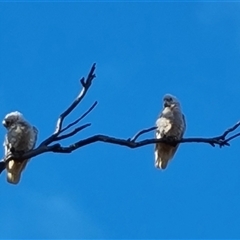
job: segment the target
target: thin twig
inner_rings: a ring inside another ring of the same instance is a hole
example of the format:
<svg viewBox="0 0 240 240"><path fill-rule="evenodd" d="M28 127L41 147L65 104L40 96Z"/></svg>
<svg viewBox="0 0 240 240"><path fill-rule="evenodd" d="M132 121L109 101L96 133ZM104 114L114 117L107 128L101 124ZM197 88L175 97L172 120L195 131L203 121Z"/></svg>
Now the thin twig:
<svg viewBox="0 0 240 240"><path fill-rule="evenodd" d="M78 119L71 123L60 131L60 133L64 132L65 131L71 127L76 124L89 114L95 107L97 105L97 101L95 101L93 105L80 117Z"/></svg>
<svg viewBox="0 0 240 240"><path fill-rule="evenodd" d="M224 140L228 134L232 132L237 129L240 125L240 121L238 122L232 127L226 130L223 134L218 137L215 137L223 140Z"/></svg>
<svg viewBox="0 0 240 240"><path fill-rule="evenodd" d="M89 123L84 125L83 125L75 129L71 132L70 133L59 136L56 137L54 141L59 141L63 139L65 139L74 135L80 131L92 125Z"/></svg>
<svg viewBox="0 0 240 240"><path fill-rule="evenodd" d="M130 141L135 142L139 136L145 133L155 130L157 127L150 127L152 128L144 129L135 134L132 138L128 139Z"/></svg>
<svg viewBox="0 0 240 240"><path fill-rule="evenodd" d="M238 133L230 137L223 141L223 143L228 143L230 147L229 141L230 141L240 136L240 133Z"/></svg>
<svg viewBox="0 0 240 240"><path fill-rule="evenodd" d="M91 85L92 81L95 77L95 75L94 73L96 64L94 63L90 71L86 80L86 82L83 77L80 81L83 87L82 91L80 93L76 99L70 106L70 107L61 114L57 122L56 129L54 133L54 134L58 134L61 130L62 128L62 124L66 116L70 114L81 101L84 97L87 91Z"/></svg>
<svg viewBox="0 0 240 240"><path fill-rule="evenodd" d="M83 77L80 81L83 87L81 91L77 97L74 101L60 116L57 121L56 128L55 132L49 137L43 141L40 145L41 146L46 146L50 144L55 141L55 140L59 135L62 131L62 125L64 120L75 108L81 101L84 97L91 85L92 81L95 77L94 71L95 71L96 66L95 62L92 66L87 78L85 82L84 78Z"/></svg>

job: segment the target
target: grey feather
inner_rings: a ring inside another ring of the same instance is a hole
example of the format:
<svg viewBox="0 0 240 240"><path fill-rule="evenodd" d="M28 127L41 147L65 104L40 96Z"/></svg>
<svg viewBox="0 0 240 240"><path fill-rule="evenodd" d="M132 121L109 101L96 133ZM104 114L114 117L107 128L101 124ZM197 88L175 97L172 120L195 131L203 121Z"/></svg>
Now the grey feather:
<svg viewBox="0 0 240 240"><path fill-rule="evenodd" d="M159 117L156 122L157 127L156 134L156 139L169 138L179 140L182 138L186 128L186 124L184 115L182 114L180 104L176 97L169 94L166 94L163 100L164 102L164 107ZM164 169L167 167L168 163L174 156L178 148L179 144L173 146L169 144L161 143L157 143L155 147L155 166L158 168Z"/></svg>
<svg viewBox="0 0 240 240"><path fill-rule="evenodd" d="M5 158L10 154L15 153L13 152L20 153L24 153L34 148L36 143L37 139L38 130L33 126L32 126L24 119L22 114L18 112L13 112L6 115L3 121L3 125L7 128L7 132L4 143L5 153ZM20 180L22 171L23 171L27 164L30 159L26 159L20 162L15 160L11 160L6 163L7 179L8 183L17 184Z"/></svg>

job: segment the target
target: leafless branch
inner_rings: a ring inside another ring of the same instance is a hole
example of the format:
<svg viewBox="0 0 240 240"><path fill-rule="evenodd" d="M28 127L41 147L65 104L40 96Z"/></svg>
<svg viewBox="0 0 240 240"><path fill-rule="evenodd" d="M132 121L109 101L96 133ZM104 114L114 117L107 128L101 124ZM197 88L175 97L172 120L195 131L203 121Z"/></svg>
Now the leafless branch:
<svg viewBox="0 0 240 240"><path fill-rule="evenodd" d="M240 125L240 121L238 121L234 126L226 130L223 135L219 136L220 139L224 140L228 134L232 132L237 129Z"/></svg>
<svg viewBox="0 0 240 240"><path fill-rule="evenodd" d="M57 134L61 131L62 127L62 124L66 116L68 116L75 108L81 101L84 97L90 87L92 83L92 81L95 77L94 70L95 72L96 64L94 63L90 71L86 80L85 82L85 78L82 78L80 81L83 87L82 90L75 100L70 106L70 107L61 114L57 122L55 133L56 134Z"/></svg>
<svg viewBox="0 0 240 240"><path fill-rule="evenodd" d="M140 141L135 141L136 137L145 132L156 129L154 127L138 132L134 137L126 139L112 137L105 135L95 135L79 141L69 146L63 146L59 143L49 146L40 144L37 148L26 153L19 157L14 159L21 161L22 159L31 158L46 152L69 153L77 149L90 144L97 142L102 142L114 144L124 146L131 148L136 148L160 142L170 144L181 143L205 143L209 144L213 146L217 145L221 147L224 146L230 146L229 141L238 136L240 136L240 133L226 139L225 140L226 135L226 131L220 136L209 138L183 138L180 140L175 140L164 138L166 139L147 139ZM75 130L70 133L68 137L74 135L74 131L79 132ZM87 124L80 127L80 128L90 126ZM68 136L66 136L60 139L67 138ZM231 131L227 130L229 135ZM234 124L234 130L236 129Z"/></svg>
<svg viewBox="0 0 240 240"><path fill-rule="evenodd" d="M95 62L92 66L87 78L85 82L85 78L82 78L80 81L83 87L81 91L77 97L74 101L60 116L57 121L56 128L55 132L49 137L40 144L40 146L46 146L50 144L55 141L55 140L59 135L61 133L78 122L83 118L95 107L97 103L95 102L91 108L81 117L81 119L75 121L75 123L69 124L63 131L62 126L64 120L76 107L79 104L86 94L91 85L93 80L95 77L94 71L95 71L96 66Z"/></svg>
<svg viewBox="0 0 240 240"><path fill-rule="evenodd" d="M213 146L217 145L221 147L226 146L230 146L229 140L233 140L230 138L225 140L226 135L225 132L221 135L222 139L219 139L219 136L210 138L183 138L180 140L175 140L164 138L166 139L147 139L140 141L136 142L134 139L144 132L148 132L155 129L155 127L154 127L144 130L143 130L138 133L132 138L125 139L117 138L112 137L104 135L95 135L91 137L81 140L69 146L65 147L64 147L60 145L55 148L54 147L54 152L65 153L69 153L77 149L95 142L102 142L114 144L124 146L131 148L137 148L151 144L162 142L161 143L173 144L180 143L205 143L209 144ZM240 136L240 133L237 134L233 136L237 137L236 135ZM236 129L235 127L234 130ZM229 131L228 134L230 133Z"/></svg>
<svg viewBox="0 0 240 240"><path fill-rule="evenodd" d="M145 133L155 130L157 127L150 127L152 128L144 129L142 130L137 133L131 138L127 139L130 141L135 142L139 136Z"/></svg>
<svg viewBox="0 0 240 240"><path fill-rule="evenodd" d="M71 123L60 131L60 133L65 131L71 127L76 124L89 114L95 107L97 105L97 101L95 101L93 105L80 117L78 119Z"/></svg>
<svg viewBox="0 0 240 240"><path fill-rule="evenodd" d="M56 137L54 141L60 141L60 140L68 138L74 135L84 129L92 125L89 123L84 125L83 125L79 127L78 127L71 132L67 134L66 134Z"/></svg>
<svg viewBox="0 0 240 240"><path fill-rule="evenodd" d="M142 135L148 132L152 131L156 129L156 127L153 127L141 130L134 135L133 137L124 139L125 138L117 138L105 135L94 135L84 139L76 142L68 146L62 146L60 143L61 140L71 137L92 124L88 123L76 128L68 133L61 135L65 131L78 123L92 111L97 104L96 102L81 116L73 122L63 128L63 123L65 118L74 110L84 97L90 87L95 76L94 72L95 70L95 65L94 63L88 75L86 81L83 77L80 81L82 86L82 89L77 97L73 102L59 117L56 124L56 128L53 134L40 143L38 147L28 152L18 156L14 154L4 161L0 162L0 173L4 170L6 162L12 159L17 161L21 161L25 159L32 158L44 153L48 152L59 153L69 153L87 145L97 142L101 142L113 144L127 147L132 148L137 148L152 144L161 142L166 144L189 143L206 143L212 146L218 145L220 147L226 146L230 146L230 141L240 136L240 133L237 133L231 136L228 135L236 130L240 125L240 121L238 122L232 127L226 130L222 135L214 137L208 138L183 138L180 140L175 140L166 138L160 139L146 139L139 141L136 140ZM52 144L53 142L57 142L56 144Z"/></svg>
<svg viewBox="0 0 240 240"><path fill-rule="evenodd" d="M240 133L238 133L230 137L225 140L223 140L223 144L227 144L225 143L229 144L230 141L240 136Z"/></svg>

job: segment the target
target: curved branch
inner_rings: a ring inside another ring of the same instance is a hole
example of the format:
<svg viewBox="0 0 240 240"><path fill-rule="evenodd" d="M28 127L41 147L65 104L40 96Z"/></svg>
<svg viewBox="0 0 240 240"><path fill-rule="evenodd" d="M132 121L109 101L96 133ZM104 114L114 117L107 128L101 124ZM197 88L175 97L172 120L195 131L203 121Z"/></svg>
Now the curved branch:
<svg viewBox="0 0 240 240"><path fill-rule="evenodd" d="M71 132L60 136L56 137L54 141L60 141L60 140L68 138L74 135L80 131L92 125L89 123L84 125L83 125L75 129Z"/></svg>
<svg viewBox="0 0 240 240"><path fill-rule="evenodd" d="M221 136L217 137L218 138L224 140L228 134L232 132L237 129L240 125L240 121L238 121L234 126L226 130Z"/></svg>
<svg viewBox="0 0 240 240"><path fill-rule="evenodd" d="M64 120L75 108L81 101L83 99L91 85L93 80L96 76L94 73L96 66L96 64L94 63L91 68L87 78L86 81L83 77L80 81L83 87L81 91L77 97L74 101L60 116L57 121L56 128L55 132L49 137L43 141L40 145L41 146L49 145L50 144L55 141L59 134L69 128L75 124L75 123L69 124L63 131L62 129L62 125ZM80 117L81 119L75 121L76 123L78 122L82 119L95 107L97 103L95 102L91 108L84 114Z"/></svg>
<svg viewBox="0 0 240 240"><path fill-rule="evenodd" d="M127 139L130 141L131 141L135 142L139 136L143 134L154 130L158 128L156 127L150 127L152 128L144 129L142 130L137 133L131 138Z"/></svg>
<svg viewBox="0 0 240 240"><path fill-rule="evenodd" d="M180 140L160 139L147 139L140 141L137 142L129 140L117 138L112 137L104 135L95 135L93 136L79 141L67 147L63 147L59 145L55 150L54 148L54 152L65 153L69 153L77 149L90 144L97 142L102 142L119 145L131 148L137 148L145 146L150 144L163 143L169 144L186 143L206 143L214 146L217 145L221 146L225 145L229 145L228 143L224 143L223 141L215 139L216 138L184 138Z"/></svg>
<svg viewBox="0 0 240 240"><path fill-rule="evenodd" d="M84 97L90 87L92 83L92 81L95 77L94 70L95 72L96 64L94 63L90 71L86 80L86 82L84 78L83 77L80 81L83 87L82 91L80 93L75 100L70 106L70 107L61 114L57 122L56 129L54 133L54 134L58 134L62 129L62 124L66 116L68 116L75 108L81 101Z"/></svg>
<svg viewBox="0 0 240 240"><path fill-rule="evenodd" d="M97 104L97 101L95 101L93 105L80 117L73 122L71 123L60 131L61 133L65 131L76 124L85 117L94 109Z"/></svg>
<svg viewBox="0 0 240 240"><path fill-rule="evenodd" d="M173 145L185 143L205 143L209 144L213 146L217 145L221 147L226 146L230 146L230 141L240 136L240 133L237 133L231 136L227 136L237 129L240 125L240 121L238 122L232 127L226 130L222 135L210 138L183 138L180 140L175 140L171 138L153 139L148 139L137 141L140 136L148 132L152 131L156 129L156 127L153 127L141 130L138 132L131 138L124 139L98 134L76 142L68 146L62 146L59 142L64 139L68 138L76 134L82 130L92 125L89 123L76 128L69 133L63 135L59 135L76 124L86 116L93 110L97 103L96 102L80 117L76 120L65 127L63 127L63 122L66 117L72 112L85 96L92 83L92 82L95 77L94 70L95 72L95 64L93 64L91 69L86 80L83 77L80 81L82 85L82 89L78 96L73 102L60 116L57 121L56 125L56 129L52 135L40 143L38 147L30 151L23 154L19 155L15 153L12 154L2 161L0 161L0 174L5 168L6 162L7 162L13 159L17 161L22 161L26 159L32 158L47 152L60 153L69 153L87 145L92 144L96 142L101 142L113 144L131 148L137 148L152 144L161 143L159 142ZM54 142L58 143L51 145Z"/></svg>
<svg viewBox="0 0 240 240"><path fill-rule="evenodd" d="M229 129L220 136L209 138L183 138L180 140L175 140L166 138L160 139L147 139L140 141L136 141L130 140L136 138L136 136L155 129L155 127L143 130L139 132L132 138L124 139L112 137L105 135L95 135L79 141L69 146L63 146L59 143L49 146L44 145L43 147L41 144L37 148L26 153L20 156L14 156L14 159L17 160L21 161L27 158L31 158L46 152L63 153L69 153L87 145L97 142L103 142L112 144L119 145L131 148L137 148L148 145L153 144L159 143L174 144L181 143L179 144L186 143L205 143L209 144L213 146L217 145L221 147L226 146L230 146L230 140L240 135L240 133L236 134L228 139L224 140L223 138L227 137L226 132L228 134L236 129L235 124L230 132ZM13 159L12 155L7 161ZM82 126L86 126L87 124Z"/></svg>
<svg viewBox="0 0 240 240"><path fill-rule="evenodd" d="M240 133L238 133L230 137L223 141L224 144L229 143L229 141L230 141L240 136Z"/></svg>

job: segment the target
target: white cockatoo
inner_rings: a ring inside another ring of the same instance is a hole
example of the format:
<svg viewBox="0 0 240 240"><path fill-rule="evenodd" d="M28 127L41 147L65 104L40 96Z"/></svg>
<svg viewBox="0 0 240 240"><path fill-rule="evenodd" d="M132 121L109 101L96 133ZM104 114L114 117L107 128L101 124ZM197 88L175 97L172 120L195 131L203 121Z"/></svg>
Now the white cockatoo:
<svg viewBox="0 0 240 240"><path fill-rule="evenodd" d="M182 114L180 104L176 97L169 94L164 96L163 101L164 103L162 112L156 122L157 127L156 134L156 139L166 138L176 140L182 139L184 133L186 128L186 124L184 115ZM157 143L155 147L155 166L158 168L164 169L167 167L168 161L172 159L177 149L179 144L174 145L163 143Z"/></svg>
<svg viewBox="0 0 240 240"><path fill-rule="evenodd" d="M6 115L2 123L6 127L7 131L4 142L5 155L4 160L10 155L16 153L22 154L34 148L36 143L38 131L35 127L30 125L23 117L23 115L19 112L15 111L10 113ZM21 173L30 159L26 159L22 161L11 160L6 162L7 180L9 183L16 184L20 181Z"/></svg>

